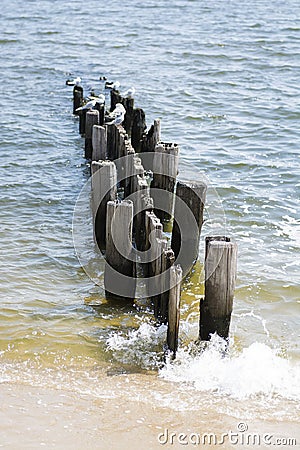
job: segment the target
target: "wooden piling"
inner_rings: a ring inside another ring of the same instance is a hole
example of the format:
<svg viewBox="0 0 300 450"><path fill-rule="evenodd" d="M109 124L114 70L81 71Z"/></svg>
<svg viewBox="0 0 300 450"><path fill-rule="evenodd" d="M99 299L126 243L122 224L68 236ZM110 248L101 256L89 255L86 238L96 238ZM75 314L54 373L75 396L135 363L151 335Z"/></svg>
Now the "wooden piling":
<svg viewBox="0 0 300 450"><path fill-rule="evenodd" d="M213 237L209 237L206 242L205 275L205 299L200 301L200 331L199 335L201 340L209 340L210 336L216 332L219 336L228 339L232 309L236 275L237 255L237 245L229 240L225 237L216 237L216 241Z"/></svg>
<svg viewBox="0 0 300 450"><path fill-rule="evenodd" d="M168 315L167 343L168 348L172 353L173 360L175 358L178 347L179 322L180 318L180 295L182 276L182 270L179 264L170 268L170 283L171 287L169 292Z"/></svg>
<svg viewBox="0 0 300 450"><path fill-rule="evenodd" d="M145 215L146 209L148 210L153 207L153 199L150 200L149 187L146 179L143 174L137 176L137 188L133 198L134 198L134 234L136 246L138 250L142 250L145 246Z"/></svg>
<svg viewBox="0 0 300 450"><path fill-rule="evenodd" d="M79 117L79 134L83 137L85 135L86 123L86 114L88 110L86 109L83 109L78 112Z"/></svg>
<svg viewBox="0 0 300 450"><path fill-rule="evenodd" d="M115 108L117 103L122 103L122 97L119 91L115 89L111 89L110 94L110 111L113 111Z"/></svg>
<svg viewBox="0 0 300 450"><path fill-rule="evenodd" d="M82 105L83 101L83 87L79 85L75 85L73 89L73 114L78 115L78 112L76 112L76 109L80 107Z"/></svg>
<svg viewBox="0 0 300 450"><path fill-rule="evenodd" d="M132 126L131 131L131 143L135 151L138 153L141 151L142 147L142 142L146 129L145 115L144 111L140 108L137 108L133 110Z"/></svg>
<svg viewBox="0 0 300 450"><path fill-rule="evenodd" d="M135 242L137 249L141 251L145 251L147 243L146 228L146 212L149 212L153 210L153 199L149 196L149 192L145 189L140 191L140 195L137 200L137 208L140 212L135 216L134 228L135 234ZM144 265L142 262L142 268Z"/></svg>
<svg viewBox="0 0 300 450"><path fill-rule="evenodd" d="M172 233L171 247L174 252L177 262L181 265L184 277L188 273L198 258L200 237L203 221L203 217L207 186L201 182L184 182L178 181L176 187L176 191L173 228Z"/></svg>
<svg viewBox="0 0 300 450"><path fill-rule="evenodd" d="M113 111L117 103L121 103L124 107L126 111L124 118L123 126L129 136L131 136L131 131L133 122L134 108L134 98L126 98L122 97L119 91L112 89L111 92L111 105L110 110Z"/></svg>
<svg viewBox="0 0 300 450"><path fill-rule="evenodd" d="M163 192L155 191L153 193L152 189L160 190L169 193L173 194L174 192L178 170L179 149L177 144L173 143L161 143L156 144L153 162L153 179L151 185L151 195L154 199L155 213L161 220L170 220L173 211L174 197L173 195L164 195Z"/></svg>
<svg viewBox="0 0 300 450"><path fill-rule="evenodd" d="M99 111L99 125L104 126L105 114L105 106L104 104L96 103L96 104L94 108Z"/></svg>
<svg viewBox="0 0 300 450"><path fill-rule="evenodd" d="M116 167L114 163L110 161L94 161L91 163L92 179L92 206L95 241L102 253L105 251L106 245L106 225L107 205L108 201L115 200L117 195L117 176Z"/></svg>
<svg viewBox="0 0 300 450"><path fill-rule="evenodd" d="M118 130L115 124L111 124L107 125L107 158L112 161L117 159L119 158L117 142L118 137L117 139Z"/></svg>
<svg viewBox="0 0 300 450"><path fill-rule="evenodd" d="M95 125L93 126L92 135L92 161L106 160L107 156L107 136L106 127L99 125Z"/></svg>
<svg viewBox="0 0 300 450"><path fill-rule="evenodd" d="M146 211L145 216L145 233L146 237L145 242L145 251L149 251L149 256L148 261L145 265L145 270L144 272L145 276L150 278L153 277L155 272L154 267L154 262L158 255L158 250L155 244L156 244L155 239L162 239L162 225L160 221L154 213L153 211ZM150 284L148 290L151 297L151 286Z"/></svg>
<svg viewBox="0 0 300 450"><path fill-rule="evenodd" d="M161 124L160 119L155 119L153 124L148 131L148 132L144 134L143 138L141 151L144 152L154 152L157 144L160 140L161 128ZM146 169L152 170L152 166Z"/></svg>
<svg viewBox="0 0 300 450"><path fill-rule="evenodd" d="M133 203L129 200L119 201L108 201L107 206L106 239L106 259L104 280L106 296L110 298L133 300L135 296L136 280L135 281L136 271L136 265L132 255L132 235L133 213Z"/></svg>
<svg viewBox="0 0 300 450"><path fill-rule="evenodd" d="M93 126L95 125L99 125L99 111L97 110L89 110L86 114L85 135L85 157L88 161L92 159L93 146L92 148L92 140Z"/></svg>
<svg viewBox="0 0 300 450"><path fill-rule="evenodd" d="M160 301L158 317L161 323L167 324L168 320L168 310L170 291L170 270L169 270L174 263L175 259L174 252L170 249L166 249L168 250L163 251L162 256L161 268L162 276L162 283L163 291L160 296Z"/></svg>

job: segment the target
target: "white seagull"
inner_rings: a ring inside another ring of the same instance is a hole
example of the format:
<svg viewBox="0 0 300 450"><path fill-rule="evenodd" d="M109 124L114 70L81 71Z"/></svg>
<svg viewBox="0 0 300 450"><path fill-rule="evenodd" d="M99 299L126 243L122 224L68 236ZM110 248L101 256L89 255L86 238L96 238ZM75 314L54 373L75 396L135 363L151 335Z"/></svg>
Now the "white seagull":
<svg viewBox="0 0 300 450"><path fill-rule="evenodd" d="M93 100L88 101L87 103L80 107L75 110L77 112L84 110L88 110L94 108L97 102L97 101L93 99Z"/></svg>
<svg viewBox="0 0 300 450"><path fill-rule="evenodd" d="M100 96L89 96L88 99L93 100L97 101L95 102L99 104L104 104L105 102L105 95L101 94L98 95Z"/></svg>
<svg viewBox="0 0 300 450"><path fill-rule="evenodd" d="M130 88L123 93L121 93L121 96L125 98L132 98L134 95L136 91L134 87L132 87Z"/></svg>
<svg viewBox="0 0 300 450"><path fill-rule="evenodd" d="M74 85L78 86L81 82L82 81L80 77L76 77L76 78L72 80L68 80L67 79L66 84L70 86L76 86Z"/></svg>
<svg viewBox="0 0 300 450"><path fill-rule="evenodd" d="M105 84L105 88L109 89L118 90L119 86L120 88L120 83L119 81L113 82L106 81Z"/></svg>
<svg viewBox="0 0 300 450"><path fill-rule="evenodd" d="M113 124L117 125L121 125L124 120L125 114L123 111L118 111L115 115L113 120L111 122L107 122L107 125L111 125Z"/></svg>

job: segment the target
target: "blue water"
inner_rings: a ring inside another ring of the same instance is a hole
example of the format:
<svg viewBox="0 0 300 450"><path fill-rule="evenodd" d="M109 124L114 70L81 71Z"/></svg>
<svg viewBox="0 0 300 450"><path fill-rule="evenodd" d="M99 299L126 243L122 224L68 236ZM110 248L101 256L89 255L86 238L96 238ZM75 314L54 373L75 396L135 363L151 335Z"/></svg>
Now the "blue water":
<svg viewBox="0 0 300 450"><path fill-rule="evenodd" d="M145 110L148 127L156 117L162 120L162 139L180 144L180 177L194 179L204 173L211 187L208 203L213 211L216 191L226 218L226 233L235 238L239 246L238 277L231 331L234 348L239 352L257 342L279 353L283 363L290 362L294 380L299 358L299 241L300 237L299 204L300 85L299 80L300 3L296 0L276 1L187 1L104 2L26 1L2 1L1 22L2 93L0 159L1 163L0 216L1 250L0 254L1 288L0 356L1 372L5 380L23 383L54 383L59 373L67 374L72 366L72 384L66 375L65 385L81 386L95 365L106 369L116 363L139 371L154 365L137 358L128 359L127 349L121 359L111 350L107 352L107 338L114 332L125 333L143 324L143 314L126 307L110 306L104 303L101 292L86 275L76 258L72 238L72 218L75 202L88 177L88 170L83 155L83 142L78 133L78 122L72 115L72 90L65 85L66 78L80 75L87 93L90 86L99 87L99 75L120 81L123 88L136 87L135 103ZM197 297L191 288L191 302L185 291L183 306L185 342L195 338L197 323ZM212 232L217 221L212 212L203 230L204 235ZM276 394L289 398L283 378L281 386L276 380ZM283 402L282 407L289 418L296 405ZM103 303L100 309L91 308L91 303ZM143 380L138 388L143 391Z"/></svg>

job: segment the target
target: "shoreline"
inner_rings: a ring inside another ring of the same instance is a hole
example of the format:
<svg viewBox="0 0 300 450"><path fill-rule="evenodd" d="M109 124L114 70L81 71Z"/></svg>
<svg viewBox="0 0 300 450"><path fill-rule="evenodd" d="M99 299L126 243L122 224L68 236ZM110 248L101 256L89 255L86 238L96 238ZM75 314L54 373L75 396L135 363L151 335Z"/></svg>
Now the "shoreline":
<svg viewBox="0 0 300 450"><path fill-rule="evenodd" d="M22 449L51 448L69 450L86 449L93 450L104 449L117 450L126 449L137 450L144 448L151 450L162 448L197 448L194 442L196 434L215 433L220 440L222 433L237 429L238 420L228 415L203 411L192 411L175 411L165 407L157 407L136 401L120 401L120 398L94 398L64 390L7 383L2 383L0 387L1 399L0 448L11 449ZM255 433L262 435L266 433L275 437L293 438L300 442L300 432L297 422L282 421L284 422L256 420L249 424L248 434ZM201 448L250 448L246 445L238 444L232 445L228 442L223 445L201 445ZM179 443L181 433L187 436L187 445ZM298 448L294 445L289 446L285 445L284 448ZM251 448L262 448L254 445Z"/></svg>

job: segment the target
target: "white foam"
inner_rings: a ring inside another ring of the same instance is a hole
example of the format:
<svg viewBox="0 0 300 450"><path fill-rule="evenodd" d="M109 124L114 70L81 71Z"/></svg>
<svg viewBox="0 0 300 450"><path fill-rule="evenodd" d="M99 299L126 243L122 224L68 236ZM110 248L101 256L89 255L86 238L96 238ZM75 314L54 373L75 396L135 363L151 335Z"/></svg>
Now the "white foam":
<svg viewBox="0 0 300 450"><path fill-rule="evenodd" d="M273 349L263 343L254 343L235 355L224 355L224 348L219 338L215 336L207 349L200 354L192 356L187 350L182 349L178 352L176 361L168 363L160 372L160 376L169 381L191 384L197 391L216 392L237 399L245 399L257 396L278 397L295 400L300 399L300 365L283 358Z"/></svg>
<svg viewBox="0 0 300 450"><path fill-rule="evenodd" d="M137 364L144 368L154 368L161 362L162 356L159 352L160 349L162 353L163 343L165 340L167 327L164 324L157 328L147 323L143 323L140 327L135 330L129 330L126 334L118 333L112 333L106 342L109 350L113 351L114 358L119 362L127 364Z"/></svg>
<svg viewBox="0 0 300 450"><path fill-rule="evenodd" d="M168 361L160 370L163 360L163 346L166 339L166 325L158 328L144 322L138 329L128 331L124 334L114 332L107 340L108 350L112 351L114 359L120 362L128 364L136 364L145 369L159 369L159 376L165 380L182 384L198 391L211 392L238 400L257 397L274 398L283 398L291 400L300 400L300 361L291 361L281 356L278 351L265 344L256 342L241 351L236 350L234 345L230 345L230 350L226 352L226 342L215 334L202 352L194 343L178 349L176 360Z"/></svg>

